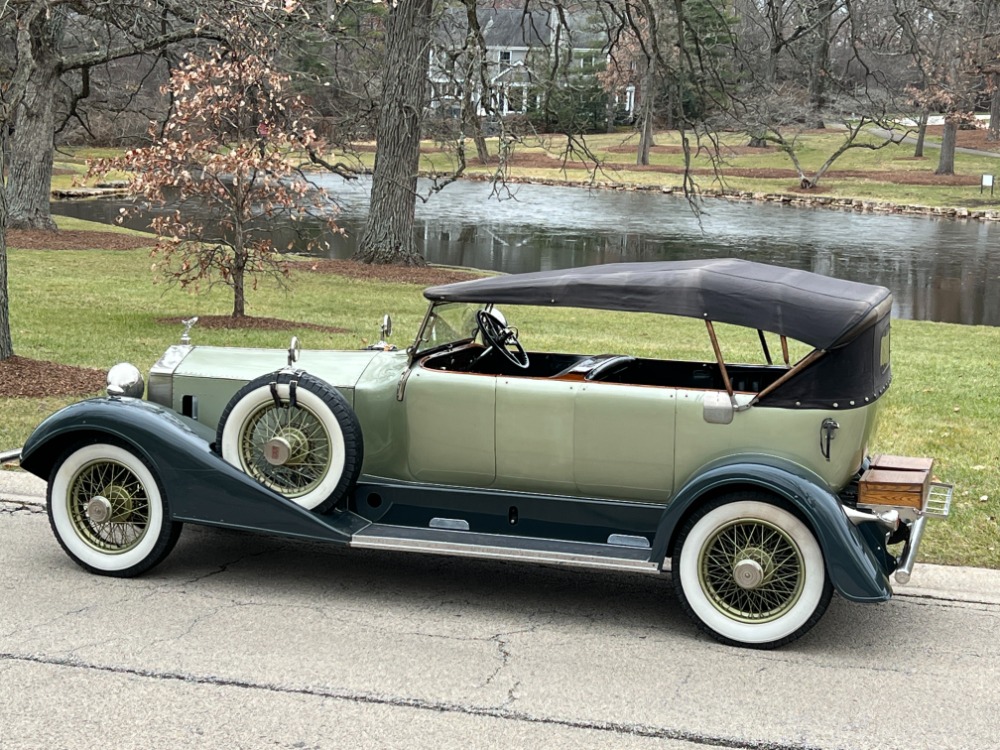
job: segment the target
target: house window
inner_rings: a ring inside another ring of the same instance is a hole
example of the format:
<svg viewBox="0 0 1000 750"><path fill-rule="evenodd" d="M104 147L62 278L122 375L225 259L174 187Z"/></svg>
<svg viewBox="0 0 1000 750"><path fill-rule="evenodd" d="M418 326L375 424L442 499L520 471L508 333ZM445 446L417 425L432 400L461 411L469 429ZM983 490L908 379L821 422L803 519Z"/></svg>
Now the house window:
<svg viewBox="0 0 1000 750"><path fill-rule="evenodd" d="M501 69L506 69L511 67L511 51L507 50L501 50L499 54L499 61Z"/></svg>

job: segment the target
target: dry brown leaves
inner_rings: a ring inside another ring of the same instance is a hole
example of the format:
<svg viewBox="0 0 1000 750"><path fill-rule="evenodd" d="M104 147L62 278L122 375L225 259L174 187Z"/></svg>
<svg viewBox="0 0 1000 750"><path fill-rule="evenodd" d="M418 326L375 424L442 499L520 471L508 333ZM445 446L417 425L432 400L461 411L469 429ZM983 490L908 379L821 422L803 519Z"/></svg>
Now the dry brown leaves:
<svg viewBox="0 0 1000 750"><path fill-rule="evenodd" d="M295 322L275 318L246 316L235 318L231 316L215 315L217 316L198 316L197 328L217 329L279 330L298 329L316 330L331 333L344 333L347 329L316 324ZM184 319L180 317L156 318L156 323L183 325Z"/></svg>
<svg viewBox="0 0 1000 750"><path fill-rule="evenodd" d="M95 249L128 250L154 246L155 238L133 235L108 232L73 230L48 231L11 229L7 231L6 239L8 247L30 250L91 250Z"/></svg>
<svg viewBox="0 0 1000 750"><path fill-rule="evenodd" d="M78 367L14 356L0 362L0 396L9 398L24 397L32 398L54 396L80 396L98 393L104 389L106 384L106 372L102 370Z"/></svg>

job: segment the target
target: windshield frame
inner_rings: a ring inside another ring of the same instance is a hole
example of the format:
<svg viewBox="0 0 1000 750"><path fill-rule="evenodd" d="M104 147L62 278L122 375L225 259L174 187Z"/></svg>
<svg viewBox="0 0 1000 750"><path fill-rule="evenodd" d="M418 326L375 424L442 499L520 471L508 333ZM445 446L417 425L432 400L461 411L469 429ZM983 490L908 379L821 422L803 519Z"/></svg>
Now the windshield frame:
<svg viewBox="0 0 1000 750"><path fill-rule="evenodd" d="M475 313L480 310L489 311L494 305L474 302L454 301L432 301L429 306L417 333L415 340L407 350L412 360L437 352L450 350L472 343L478 335L478 327L475 321ZM465 324L471 323L472 327L468 335L464 335L456 328L462 324L463 317L467 317ZM436 327L439 321L446 326L442 333L450 329L451 336L439 336ZM467 311L467 315L463 315L463 311Z"/></svg>

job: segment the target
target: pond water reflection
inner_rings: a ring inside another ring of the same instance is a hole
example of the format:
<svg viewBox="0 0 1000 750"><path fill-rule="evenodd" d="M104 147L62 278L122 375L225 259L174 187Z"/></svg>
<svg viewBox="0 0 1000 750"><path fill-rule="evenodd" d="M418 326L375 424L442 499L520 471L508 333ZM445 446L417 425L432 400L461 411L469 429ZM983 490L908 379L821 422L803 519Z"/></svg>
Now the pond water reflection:
<svg viewBox="0 0 1000 750"><path fill-rule="evenodd" d="M889 287L894 292L896 317L973 324L1000 325L1000 227L989 223L942 220L711 201L706 202L700 223L682 198L658 194L526 185L511 186L511 193L498 200L489 184L462 180L417 206L417 242L429 262L489 269L513 273L616 262L731 256L788 266ZM354 251L367 215L368 179L347 183L331 176L323 181L339 206L338 220L346 236L329 236L332 257L348 258ZM102 199L91 201L53 204L53 212L111 223L118 215L123 199ZM297 242L290 228L277 226L274 232L278 247ZM134 217L131 226L146 228L148 221Z"/></svg>

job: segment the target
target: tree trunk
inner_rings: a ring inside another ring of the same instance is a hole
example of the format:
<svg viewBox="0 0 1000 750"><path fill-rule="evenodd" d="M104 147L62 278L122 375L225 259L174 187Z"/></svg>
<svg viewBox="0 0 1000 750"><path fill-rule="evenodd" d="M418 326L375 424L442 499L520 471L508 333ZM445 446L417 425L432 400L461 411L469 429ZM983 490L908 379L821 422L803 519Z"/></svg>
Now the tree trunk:
<svg viewBox="0 0 1000 750"><path fill-rule="evenodd" d="M808 88L809 106L813 120L809 127L824 128L822 112L826 102L825 93L829 59L831 18L834 0L818 0L810 10L809 19L816 27L813 33L813 45L809 68L809 84Z"/></svg>
<svg viewBox="0 0 1000 750"><path fill-rule="evenodd" d="M467 134L471 132L477 155L478 162L483 166L489 163L489 154L482 128L482 122L479 116L478 107L472 101L471 69L470 74L466 76L466 80L463 86L462 103L463 130Z"/></svg>
<svg viewBox="0 0 1000 750"><path fill-rule="evenodd" d="M649 165L650 150L653 144L653 128L655 65L655 60L651 57L648 61L642 83L642 95L640 121L640 138L637 151L636 165Z"/></svg>
<svg viewBox="0 0 1000 750"><path fill-rule="evenodd" d="M990 117L987 135L987 141L996 141L1000 140L1000 83L999 76L995 74L991 77L994 88L991 96Z"/></svg>
<svg viewBox="0 0 1000 750"><path fill-rule="evenodd" d="M400 0L390 11L386 44L388 56L384 70L377 135L377 147L368 220L355 259L366 263L412 265L424 265L425 261L415 248L413 230L420 151L421 117L425 105L429 63L428 46L430 37L432 0Z"/></svg>
<svg viewBox="0 0 1000 750"><path fill-rule="evenodd" d="M945 117L944 131L942 140L939 164L935 174L942 175L954 175L954 169L956 138L958 127L958 122L949 115Z"/></svg>
<svg viewBox="0 0 1000 750"><path fill-rule="evenodd" d="M917 139L914 154L914 158L923 158L924 154L924 145L929 114L927 110L923 110L920 115L918 122L918 128Z"/></svg>
<svg viewBox="0 0 1000 750"><path fill-rule="evenodd" d="M7 210L5 182L0 178L0 362L13 356L13 348L9 322L9 308L7 262L6 237L6 224ZM2 172L3 164L2 156L0 159L0 172Z"/></svg>
<svg viewBox="0 0 1000 750"><path fill-rule="evenodd" d="M50 212L50 201L55 121L55 93L58 87L60 61L59 46L63 37L64 13L55 12L47 16L41 14L31 26L32 52L34 59L34 69L28 81L24 98L14 117L8 171L8 227L56 230Z"/></svg>
<svg viewBox="0 0 1000 750"><path fill-rule="evenodd" d="M238 267L233 270L232 286L234 294L234 305L232 315L233 318L240 318L245 317L245 276L243 268Z"/></svg>

